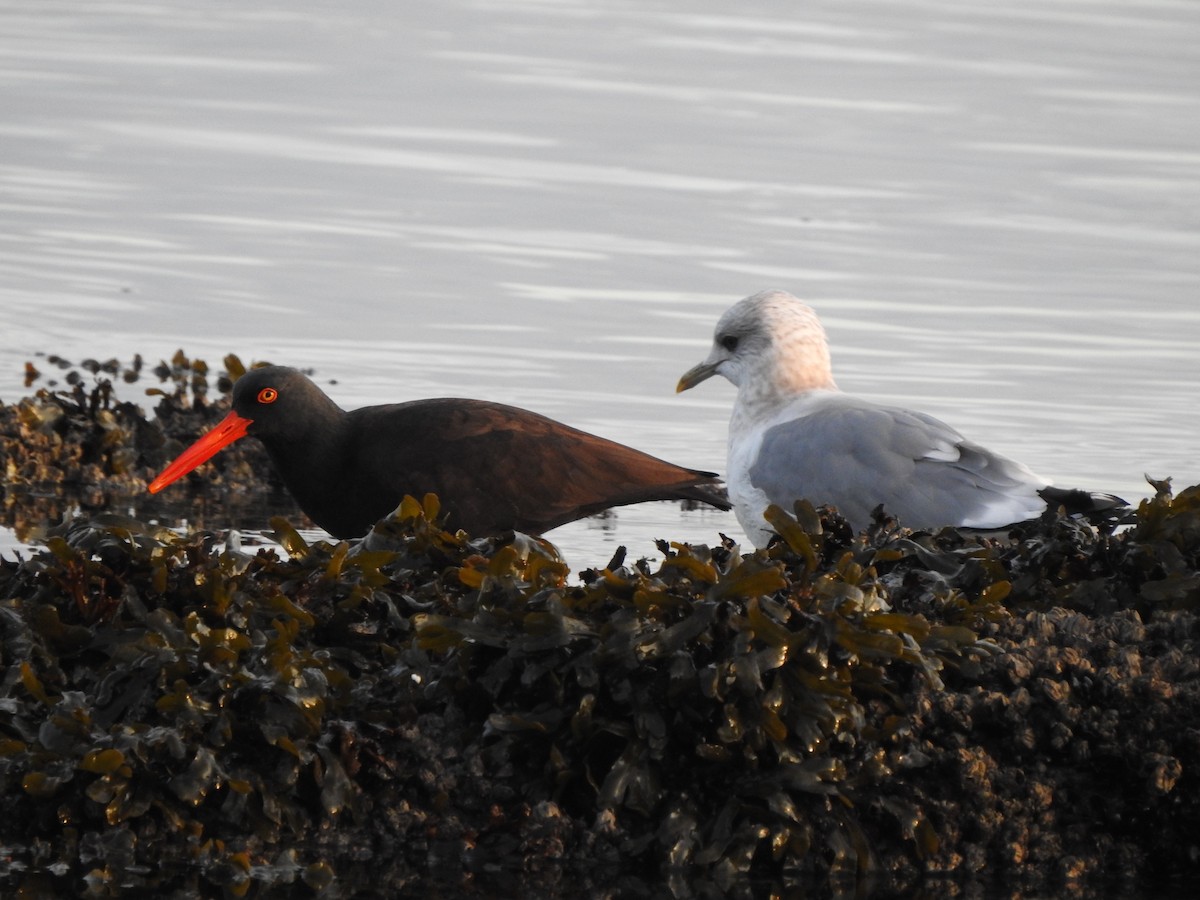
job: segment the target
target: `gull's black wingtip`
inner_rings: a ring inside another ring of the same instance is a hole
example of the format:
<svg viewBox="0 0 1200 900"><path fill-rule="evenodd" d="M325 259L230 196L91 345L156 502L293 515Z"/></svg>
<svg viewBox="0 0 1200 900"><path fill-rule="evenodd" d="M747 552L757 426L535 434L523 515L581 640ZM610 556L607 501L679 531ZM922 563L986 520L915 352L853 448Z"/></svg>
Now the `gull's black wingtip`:
<svg viewBox="0 0 1200 900"><path fill-rule="evenodd" d="M1037 492L1051 507L1061 507L1069 515L1081 516L1093 524L1115 526L1131 520L1132 512L1130 505L1125 499L1113 494L1048 486Z"/></svg>

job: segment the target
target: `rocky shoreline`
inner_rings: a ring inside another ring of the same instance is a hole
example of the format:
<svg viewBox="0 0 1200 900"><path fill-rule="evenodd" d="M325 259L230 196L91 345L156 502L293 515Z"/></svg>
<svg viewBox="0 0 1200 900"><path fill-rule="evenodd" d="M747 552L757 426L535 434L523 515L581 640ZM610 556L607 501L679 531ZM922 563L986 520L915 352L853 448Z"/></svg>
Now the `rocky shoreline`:
<svg viewBox="0 0 1200 900"><path fill-rule="evenodd" d="M0 564L0 823L0 886L95 896L129 889L264 896L300 887L327 896L382 896L434 881L464 895L618 893L636 896L883 896L1104 895L1174 889L1200 858L1200 487L1174 492L1165 481L1118 531L1050 513L999 541L956 531L912 533L883 518L857 536L831 511L774 511L780 542L752 554L726 540L710 546L660 545L661 563L617 558L573 576L549 544L519 535L479 541L438 527L436 498L411 499L361 543L307 542L282 517L272 520L278 547L251 552L198 527L183 536L134 516L104 512L224 412L204 365L180 356L160 368L154 417L115 397L122 366L0 408L6 520L45 548ZM208 482L216 497L264 465L255 442L240 441ZM57 526L47 521L73 504L82 513Z"/></svg>

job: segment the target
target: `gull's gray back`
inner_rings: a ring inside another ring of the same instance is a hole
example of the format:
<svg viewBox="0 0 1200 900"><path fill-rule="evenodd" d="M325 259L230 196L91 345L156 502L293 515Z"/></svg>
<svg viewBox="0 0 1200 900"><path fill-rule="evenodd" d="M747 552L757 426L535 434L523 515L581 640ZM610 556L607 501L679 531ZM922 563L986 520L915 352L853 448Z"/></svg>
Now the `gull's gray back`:
<svg viewBox="0 0 1200 900"><path fill-rule="evenodd" d="M841 393L833 394L812 413L767 428L748 474L751 484L787 510L797 498L834 506L858 529L868 524L872 510L880 504L909 528L931 528L949 525L999 527L1036 516L1045 508L1036 491L1046 483L1023 465L964 439L956 430L929 415L899 408L882 406Z"/></svg>

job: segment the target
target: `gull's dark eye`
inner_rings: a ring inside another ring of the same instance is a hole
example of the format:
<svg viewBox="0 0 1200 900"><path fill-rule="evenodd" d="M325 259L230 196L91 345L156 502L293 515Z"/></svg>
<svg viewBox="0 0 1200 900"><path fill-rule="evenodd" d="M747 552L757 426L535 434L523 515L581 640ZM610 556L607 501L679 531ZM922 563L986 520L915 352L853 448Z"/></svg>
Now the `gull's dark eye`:
<svg viewBox="0 0 1200 900"><path fill-rule="evenodd" d="M732 352L736 351L739 341L737 336L731 335L721 337L719 342L725 350Z"/></svg>

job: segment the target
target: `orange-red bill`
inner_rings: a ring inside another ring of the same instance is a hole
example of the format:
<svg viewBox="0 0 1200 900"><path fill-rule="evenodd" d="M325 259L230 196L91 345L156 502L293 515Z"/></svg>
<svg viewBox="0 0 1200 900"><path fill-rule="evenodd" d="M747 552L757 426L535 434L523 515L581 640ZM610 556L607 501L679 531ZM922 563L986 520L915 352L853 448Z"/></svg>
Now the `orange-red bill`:
<svg viewBox="0 0 1200 900"><path fill-rule="evenodd" d="M208 460L223 448L244 436L253 420L241 416L232 411L221 422L187 449L159 475L149 486L150 493L156 493Z"/></svg>

